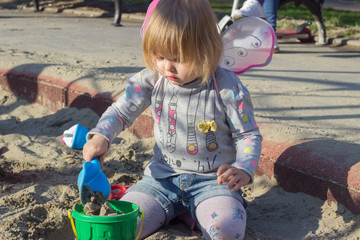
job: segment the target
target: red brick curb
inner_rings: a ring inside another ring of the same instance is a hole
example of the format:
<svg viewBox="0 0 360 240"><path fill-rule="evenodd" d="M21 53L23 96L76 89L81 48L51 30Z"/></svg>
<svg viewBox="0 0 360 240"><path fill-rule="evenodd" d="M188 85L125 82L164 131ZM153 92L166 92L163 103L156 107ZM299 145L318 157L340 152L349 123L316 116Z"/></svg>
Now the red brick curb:
<svg viewBox="0 0 360 240"><path fill-rule="evenodd" d="M65 107L90 108L100 116L113 102L115 99L109 95L96 92L79 84L72 82L65 82L60 79L38 74L5 69L0 69L0 85L6 90L13 93L19 97L27 100L32 103L35 102L45 106L55 112ZM139 138L147 138L152 137L152 131L153 121L150 110L148 108L144 113L136 119L129 131Z"/></svg>
<svg viewBox="0 0 360 240"><path fill-rule="evenodd" d="M97 93L76 83L68 83L56 78L39 74L19 72L15 70L0 69L0 83L5 90L12 92L17 96L25 99L32 103L35 102L43 105L54 111L56 111L64 107L74 107L81 108L88 107L90 108L100 115L113 101L111 97Z"/></svg>
<svg viewBox="0 0 360 240"><path fill-rule="evenodd" d="M262 154L257 172L258 175L265 175L274 180L288 192L303 192L331 202L339 202L356 214L360 213L360 150L357 145L328 139L322 139L303 141L297 140L275 141L269 136L272 130L272 126L260 122L259 125L264 137ZM21 98L44 105L55 111L65 107L90 108L101 115L114 100L111 96L98 93L76 83L69 83L48 76L19 72L12 70L0 69L0 85L6 90ZM149 108L141 116L136 119L130 130L137 138L147 138L152 137L153 120Z"/></svg>
<svg viewBox="0 0 360 240"><path fill-rule="evenodd" d="M258 167L257 174L260 175L264 174L270 178L275 179L280 186L285 190L289 192L302 192L330 202L339 202L345 206L354 213L360 214L360 150L356 144L350 144L329 139L325 139L280 143L273 141L266 140L267 136L263 134L264 139L263 144L262 156ZM261 130L268 126L259 124Z"/></svg>

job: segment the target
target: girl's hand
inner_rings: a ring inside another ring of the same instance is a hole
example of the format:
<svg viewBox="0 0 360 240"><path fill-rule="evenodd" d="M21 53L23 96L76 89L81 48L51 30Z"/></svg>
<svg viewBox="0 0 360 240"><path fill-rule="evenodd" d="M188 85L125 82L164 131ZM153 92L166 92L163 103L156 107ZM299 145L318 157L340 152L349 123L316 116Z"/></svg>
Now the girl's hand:
<svg viewBox="0 0 360 240"><path fill-rule="evenodd" d="M218 183L221 184L225 182L227 182L227 188L231 189L232 192L238 191L240 188L246 185L250 182L251 178L249 174L242 170L234 167L227 164L221 164L217 172L218 179Z"/></svg>
<svg viewBox="0 0 360 240"><path fill-rule="evenodd" d="M85 161L90 161L94 158L97 157L100 162L102 168L104 160L104 159L108 149L108 143L107 139L100 135L95 135L84 145L83 150L83 157Z"/></svg>

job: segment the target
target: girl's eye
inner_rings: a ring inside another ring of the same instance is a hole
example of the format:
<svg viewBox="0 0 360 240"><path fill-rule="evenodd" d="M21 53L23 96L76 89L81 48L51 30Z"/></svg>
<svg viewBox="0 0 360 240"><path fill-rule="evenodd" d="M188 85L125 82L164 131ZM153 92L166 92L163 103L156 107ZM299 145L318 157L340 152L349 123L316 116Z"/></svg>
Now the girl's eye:
<svg viewBox="0 0 360 240"><path fill-rule="evenodd" d="M159 60L164 60L164 57L160 56L156 56L156 59Z"/></svg>

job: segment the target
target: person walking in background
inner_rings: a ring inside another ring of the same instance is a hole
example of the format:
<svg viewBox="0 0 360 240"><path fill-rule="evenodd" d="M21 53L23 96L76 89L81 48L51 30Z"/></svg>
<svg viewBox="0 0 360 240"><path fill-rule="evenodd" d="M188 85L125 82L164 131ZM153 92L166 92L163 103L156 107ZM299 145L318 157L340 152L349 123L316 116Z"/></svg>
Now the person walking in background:
<svg viewBox="0 0 360 240"><path fill-rule="evenodd" d="M277 13L279 5L279 0L246 0L243 4L243 5L240 9L236 9L232 11L232 17L235 21L241 18L251 16L259 17L267 20L274 30L276 33L277 17ZM280 50L278 46L277 39L275 41L274 48L274 52L276 53L280 52Z"/></svg>
<svg viewBox="0 0 360 240"><path fill-rule="evenodd" d="M137 204L144 213L144 220L141 238L149 236L178 216L189 211L206 239L244 239L246 224L246 203L242 196L241 187L253 182L256 169L260 157L262 137L256 124L250 94L235 74L218 66L223 53L223 42L217 28L217 18L208 0L155 0L154 9L143 28L143 51L147 68L128 79L125 94L109 107L101 117L96 127L89 132L88 140L83 149L84 161L90 161L97 156L102 164L112 140L133 122L147 107L151 106L154 123L153 127L155 142L153 155L145 169L143 178L127 190L122 200Z"/></svg>

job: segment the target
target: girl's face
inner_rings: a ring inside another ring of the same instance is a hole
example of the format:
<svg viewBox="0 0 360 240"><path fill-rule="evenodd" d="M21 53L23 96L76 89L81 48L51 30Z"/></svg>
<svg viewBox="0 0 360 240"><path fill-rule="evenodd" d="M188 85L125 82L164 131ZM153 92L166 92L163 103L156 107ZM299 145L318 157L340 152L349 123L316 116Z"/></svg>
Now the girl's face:
<svg viewBox="0 0 360 240"><path fill-rule="evenodd" d="M166 78L173 84L181 86L185 85L192 82L197 78L199 77L196 73L192 72L190 72L190 69L188 65L180 62L176 59L172 59L172 60L164 57L160 55L157 55L155 59L156 63L157 70L160 74Z"/></svg>

